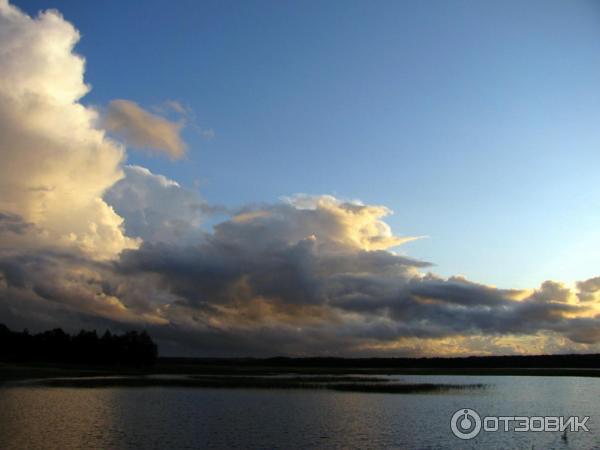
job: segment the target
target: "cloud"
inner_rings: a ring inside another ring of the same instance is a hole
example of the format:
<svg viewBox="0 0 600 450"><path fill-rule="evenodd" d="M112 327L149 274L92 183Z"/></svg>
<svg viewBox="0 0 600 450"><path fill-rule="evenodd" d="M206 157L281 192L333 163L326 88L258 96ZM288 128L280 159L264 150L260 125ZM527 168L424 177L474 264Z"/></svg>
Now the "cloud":
<svg viewBox="0 0 600 450"><path fill-rule="evenodd" d="M213 129L209 128L205 129L200 129L199 132L202 137L208 140L214 139L216 135L216 133Z"/></svg>
<svg viewBox="0 0 600 450"><path fill-rule="evenodd" d="M103 124L106 129L120 138L128 145L135 149L148 150L168 155L172 159L180 159L185 155L186 146L180 135L183 126L182 122L173 122L155 114L148 112L132 101L119 99L111 101L104 119Z"/></svg>
<svg viewBox="0 0 600 450"><path fill-rule="evenodd" d="M167 108L179 114L186 116L190 114L191 112L190 108L185 106L180 102L175 100L168 100L164 102L165 109L166 108Z"/></svg>
<svg viewBox="0 0 600 450"><path fill-rule="evenodd" d="M577 283L577 287L579 292L578 296L580 301L585 302L590 302L595 301L600 298L597 294L600 294L600 277L596 277L583 281Z"/></svg>
<svg viewBox="0 0 600 450"><path fill-rule="evenodd" d="M138 297L136 281L127 283L127 305L119 298L127 280L116 274L109 263L91 260L85 256L54 250L46 250L38 248L33 250L22 250L18 252L1 252L0 257L0 314L3 322L11 326L19 327L23 326L45 328L59 326L74 329L80 328L84 322L95 328L101 325L119 329L122 324L145 326L168 323L154 311L154 298L146 294L142 302Z"/></svg>
<svg viewBox="0 0 600 450"><path fill-rule="evenodd" d="M200 227L206 216L215 212L215 208L210 206L194 191L182 188L178 183L163 176L151 173L148 169L138 166L125 166L125 177L119 181L105 194L104 199L124 220L125 231L128 236L141 238L146 242L169 242L183 244L190 244L202 236Z"/></svg>
<svg viewBox="0 0 600 450"><path fill-rule="evenodd" d="M3 0L0 5L0 210L3 218L0 241L12 240L6 234L21 230L20 242L27 241L25 234L39 245L66 247L83 251L93 258L112 258L125 248L135 247L137 242L125 236L122 227L122 220L102 199L103 193L122 177L121 162L124 156L123 147L106 137L104 131L96 128L98 116L94 110L84 107L79 101L89 88L83 81L84 59L72 51L79 38L79 33L55 11L44 12L35 18L30 18ZM18 220L28 226L18 226Z"/></svg>
<svg viewBox="0 0 600 450"><path fill-rule="evenodd" d="M449 348L451 342L463 342L462 352L469 353L471 342L481 345L484 336L488 346L478 350L493 351L496 339L504 350L518 348L523 339L536 340L536 346L528 350L534 352L544 348L580 350L599 343L600 317L596 308L577 301L577 292L557 282L547 281L536 290L501 289L472 282L462 277L443 278L422 272L429 264L392 253L388 248L372 248L373 242L391 247L404 240L379 223L385 210L378 206L349 204L327 196L302 198L284 203L250 208L215 226L213 233L193 247L146 243L138 250L124 252L117 269L132 278L151 277L176 299L168 308L171 323L189 332L188 338L204 353L235 352L245 354L288 352L294 354L411 354L420 348L434 352L436 342ZM283 347L268 351L266 342L272 339Z"/></svg>

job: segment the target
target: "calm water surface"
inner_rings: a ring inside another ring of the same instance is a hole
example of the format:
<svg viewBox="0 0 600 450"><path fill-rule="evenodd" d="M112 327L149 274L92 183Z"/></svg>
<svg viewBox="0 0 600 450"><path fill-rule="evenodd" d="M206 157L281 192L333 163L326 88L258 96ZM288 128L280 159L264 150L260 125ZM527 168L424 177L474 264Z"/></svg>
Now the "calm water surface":
<svg viewBox="0 0 600 450"><path fill-rule="evenodd" d="M284 449L303 448L500 449L600 449L600 379L571 377L475 377L453 376L399 376L393 378L411 382L457 383L485 383L491 386L487 390L432 394L404 395L300 390L204 389L169 388L52 388L29 386L7 386L0 388L0 449L160 449L233 448ZM591 416L588 433L571 433L565 443L559 433L481 433L472 441L461 441L450 434L450 416L460 408L473 408L483 416L496 415L568 415Z"/></svg>

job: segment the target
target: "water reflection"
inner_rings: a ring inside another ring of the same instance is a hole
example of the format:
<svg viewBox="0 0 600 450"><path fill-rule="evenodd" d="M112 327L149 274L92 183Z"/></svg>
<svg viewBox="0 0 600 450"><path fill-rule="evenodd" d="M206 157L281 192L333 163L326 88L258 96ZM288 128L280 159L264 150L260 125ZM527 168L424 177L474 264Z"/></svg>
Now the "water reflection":
<svg viewBox="0 0 600 450"><path fill-rule="evenodd" d="M488 383L494 385L490 390L432 394L397 395L323 391L157 388L104 388L100 389L44 388L29 386L7 387L0 389L0 447L10 449L71 449L108 448L112 449L213 448L395 448L403 449L484 448L500 449L511 448L563 449L598 448L598 422L600 407L596 401L600 380L570 377L403 377L407 382L472 383ZM482 433L473 441L459 441L450 434L449 421L453 412L463 407L472 407L484 415L591 415L590 433L573 433L565 443L558 433Z"/></svg>
<svg viewBox="0 0 600 450"><path fill-rule="evenodd" d="M110 448L113 443L118 446L120 424L116 424L114 411L119 402L119 392L115 390L93 390L49 389L29 387L16 388L0 390L0 443L2 448L13 449L54 448L89 448L89 442L103 442L106 448Z"/></svg>

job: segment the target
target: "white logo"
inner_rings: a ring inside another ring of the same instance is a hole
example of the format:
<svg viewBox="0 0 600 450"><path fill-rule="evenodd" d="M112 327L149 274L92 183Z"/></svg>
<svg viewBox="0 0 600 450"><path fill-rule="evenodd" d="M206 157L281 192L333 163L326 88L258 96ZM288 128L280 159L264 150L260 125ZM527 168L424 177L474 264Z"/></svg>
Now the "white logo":
<svg viewBox="0 0 600 450"><path fill-rule="evenodd" d="M461 408L452 415L451 422L451 429L453 434L457 437L463 440L467 440L475 438L481 431L488 432L563 432L563 439L567 439L567 431L574 432L582 431L586 432L590 431L586 424L591 417L587 416L582 417L576 416L487 416L482 418L477 411L469 408Z"/></svg>
<svg viewBox="0 0 600 450"><path fill-rule="evenodd" d="M472 439L478 435L481 429L481 419L479 414L474 409L464 408L466 409L461 409L455 412L451 419L451 429L454 435L459 438L465 440Z"/></svg>

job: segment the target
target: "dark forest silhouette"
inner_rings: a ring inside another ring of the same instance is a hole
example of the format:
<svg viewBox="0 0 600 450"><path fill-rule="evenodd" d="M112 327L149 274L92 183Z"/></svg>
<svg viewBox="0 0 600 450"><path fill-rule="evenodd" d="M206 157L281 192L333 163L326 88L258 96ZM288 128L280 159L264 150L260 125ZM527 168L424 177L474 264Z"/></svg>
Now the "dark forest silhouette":
<svg viewBox="0 0 600 450"><path fill-rule="evenodd" d="M561 355L517 355L493 356L443 357L407 358L403 357L391 358L330 358L326 357L316 358L289 358L281 357L262 360L261 364L266 364L274 366L298 365L310 367L335 367L374 368L381 367L404 368L445 368L450 369L457 368L461 369L510 368L600 368L600 354L563 354Z"/></svg>
<svg viewBox="0 0 600 450"><path fill-rule="evenodd" d="M82 330L78 334L70 335L59 328L31 335L27 330L20 332L12 331L4 325L0 323L0 362L25 363L60 363L98 365L149 366L158 361L158 347L146 331L131 331L120 334L113 334L108 330L100 337L95 330L90 331ZM192 365L248 368L265 366L273 368L359 368L370 369L383 368L406 369L438 369L539 368L558 369L565 368L600 369L600 354L563 354L559 355L525 355L415 358L406 357L384 358L378 357L366 358L314 357L228 358L182 358L174 357L160 358L161 365L188 366Z"/></svg>
<svg viewBox="0 0 600 450"><path fill-rule="evenodd" d="M106 331L100 338L95 330L91 331L82 330L78 333L73 335L68 334L59 328L31 335L27 330L20 332L11 331L6 325L0 324L0 362L42 362L113 365L130 365L143 366L152 364L157 360L158 348L147 332L130 331L119 335Z"/></svg>
<svg viewBox="0 0 600 450"><path fill-rule="evenodd" d="M385 358L381 357L363 358L321 357L309 357L237 358L189 358L167 357L160 358L163 363L178 364L194 364L225 367L239 367L304 368L374 369L509 369L528 368L564 369L568 368L577 369L600 369L600 354L553 354L548 355L516 355L494 356L442 357L424 357L420 358L402 357Z"/></svg>

